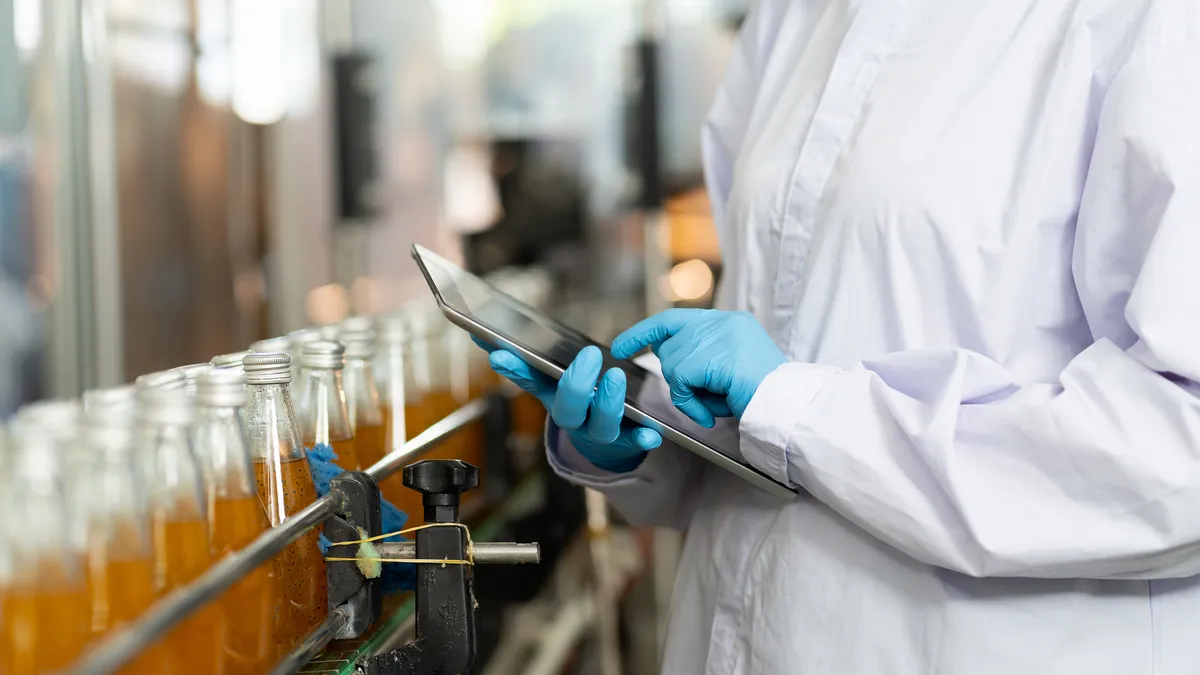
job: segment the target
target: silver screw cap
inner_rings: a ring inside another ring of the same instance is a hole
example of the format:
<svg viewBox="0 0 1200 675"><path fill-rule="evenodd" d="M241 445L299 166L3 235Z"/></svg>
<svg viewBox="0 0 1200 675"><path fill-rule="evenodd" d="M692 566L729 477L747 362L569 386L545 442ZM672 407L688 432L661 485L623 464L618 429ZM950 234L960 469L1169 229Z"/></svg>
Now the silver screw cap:
<svg viewBox="0 0 1200 675"><path fill-rule="evenodd" d="M344 368L345 360L345 349L341 343L330 341L309 342L303 346L300 358L300 366L308 368L330 370L340 370Z"/></svg>
<svg viewBox="0 0 1200 675"><path fill-rule="evenodd" d="M291 380L291 358L285 353L275 352L267 353L251 353L244 357L242 363L247 385L288 384Z"/></svg>
<svg viewBox="0 0 1200 675"><path fill-rule="evenodd" d="M196 398L197 406L212 408L239 407L245 405L246 399L245 386L247 377L236 369L214 369L200 374L197 379Z"/></svg>

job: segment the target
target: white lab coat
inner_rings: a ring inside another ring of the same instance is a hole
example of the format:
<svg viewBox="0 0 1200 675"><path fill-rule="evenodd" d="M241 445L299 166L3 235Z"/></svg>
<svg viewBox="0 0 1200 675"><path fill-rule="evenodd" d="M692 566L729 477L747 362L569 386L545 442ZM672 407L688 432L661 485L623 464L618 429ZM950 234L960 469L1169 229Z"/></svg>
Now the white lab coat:
<svg viewBox="0 0 1200 675"><path fill-rule="evenodd" d="M601 489L632 520L687 529L662 671L672 674L804 675L1177 675L1200 672L1200 581L1200 497L1200 1L1184 0L766 0L751 14L704 134L708 179L727 269L718 306L752 312L792 360L765 379L740 423L740 451L759 469L804 488L807 495L787 502L770 498L675 446L659 448L633 473L614 476L593 468L555 434L549 456L556 470L573 481Z"/></svg>

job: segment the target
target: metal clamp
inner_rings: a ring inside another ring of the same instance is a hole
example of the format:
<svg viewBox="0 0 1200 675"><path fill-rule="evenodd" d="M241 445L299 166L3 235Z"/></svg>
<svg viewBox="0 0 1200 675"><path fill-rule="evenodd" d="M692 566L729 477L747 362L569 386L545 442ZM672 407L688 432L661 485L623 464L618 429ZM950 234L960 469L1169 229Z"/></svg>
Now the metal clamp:
<svg viewBox="0 0 1200 675"><path fill-rule="evenodd" d="M328 557L354 559L358 544L340 544L382 535L382 522L379 487L370 476L361 472L345 472L330 480L330 495L335 513L324 522L324 534L331 543ZM382 613L382 590L379 580L365 578L355 562L329 561L327 565L329 608L341 610L347 618L334 635L333 639L352 639L362 635Z"/></svg>

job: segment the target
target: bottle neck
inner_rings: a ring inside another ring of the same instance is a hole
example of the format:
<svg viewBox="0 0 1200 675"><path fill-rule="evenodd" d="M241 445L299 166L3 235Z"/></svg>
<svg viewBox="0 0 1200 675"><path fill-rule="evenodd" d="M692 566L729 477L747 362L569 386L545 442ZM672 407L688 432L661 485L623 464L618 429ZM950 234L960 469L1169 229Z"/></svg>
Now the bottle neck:
<svg viewBox="0 0 1200 675"><path fill-rule="evenodd" d="M314 369L306 368L303 375L304 389L300 396L300 424L303 440L309 446L319 444L330 445L334 442L347 440L352 437L346 396L343 384L343 370Z"/></svg>
<svg viewBox="0 0 1200 675"><path fill-rule="evenodd" d="M203 474L191 444L189 427L183 424L152 422L143 422L139 453L145 468L143 473L146 481L150 512L154 518L162 520L188 520L205 519L207 514Z"/></svg>
<svg viewBox="0 0 1200 675"><path fill-rule="evenodd" d="M204 473L210 503L215 500L249 497L255 495L255 482L249 445L243 427L240 409L234 406L214 407L198 407L196 421L192 429L192 443Z"/></svg>
<svg viewBox="0 0 1200 675"><path fill-rule="evenodd" d="M381 425L383 423L380 396L372 366L366 359L348 359L343 375L347 401L347 405L351 426L356 430L363 426Z"/></svg>
<svg viewBox="0 0 1200 675"><path fill-rule="evenodd" d="M305 457L289 384L282 384L248 385L247 428L252 457L256 462L270 458L300 459Z"/></svg>

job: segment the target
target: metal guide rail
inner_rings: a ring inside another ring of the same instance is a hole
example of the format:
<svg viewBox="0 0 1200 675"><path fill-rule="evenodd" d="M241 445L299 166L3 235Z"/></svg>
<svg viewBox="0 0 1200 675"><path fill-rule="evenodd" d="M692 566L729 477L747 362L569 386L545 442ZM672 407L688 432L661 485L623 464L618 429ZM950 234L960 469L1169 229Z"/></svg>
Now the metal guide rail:
<svg viewBox="0 0 1200 675"><path fill-rule="evenodd" d="M360 474L347 472L334 479L331 492L270 530L242 550L217 562L193 583L173 591L148 610L138 621L110 636L84 657L68 675L113 675L195 611L220 597L222 593L318 525L325 524L333 553L339 541L348 542L359 538L355 528L365 526L369 534L379 534L379 500L377 484L465 427L484 418L500 403L494 396L470 402L433 425ZM296 672L332 640L360 635L378 617L382 593L375 584L362 578L351 563L330 563L331 590L339 574L344 597L330 603L329 619L271 671L273 675ZM460 526L418 530L416 541L377 545L383 558L471 559L473 563L535 563L540 560L537 544L489 543L472 545ZM405 484L423 493L427 523L455 524L458 517L458 495L478 485L478 470L457 460L428 460L405 468ZM473 621L471 581L466 566L418 565L418 638L421 631L422 580L429 576L445 577L442 581L460 581L459 599L467 604L465 620ZM359 668L363 672L399 675L428 671L400 651L384 654L385 660ZM460 666L473 658L474 644L449 644L443 645ZM459 672L431 662L429 672ZM426 620L426 644L436 627ZM331 530L351 533L344 537L331 536ZM357 585L347 582L346 575L357 575ZM424 598L441 603L445 598Z"/></svg>

